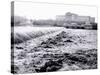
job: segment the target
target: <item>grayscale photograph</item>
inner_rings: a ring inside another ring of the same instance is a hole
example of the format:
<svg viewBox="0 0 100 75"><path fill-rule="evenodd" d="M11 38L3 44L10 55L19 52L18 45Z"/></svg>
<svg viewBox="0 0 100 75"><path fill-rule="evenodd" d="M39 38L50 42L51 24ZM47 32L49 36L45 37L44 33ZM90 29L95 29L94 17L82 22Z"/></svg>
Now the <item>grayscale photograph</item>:
<svg viewBox="0 0 100 75"><path fill-rule="evenodd" d="M76 5L66 4L46 3L31 2L27 2L13 1L15 2L11 2L11 73L16 74L38 73L45 72L49 72L68 71L87 70L96 69L98 68L97 57L98 53L97 46L97 32L98 28L97 12L97 7L84 5Z"/></svg>

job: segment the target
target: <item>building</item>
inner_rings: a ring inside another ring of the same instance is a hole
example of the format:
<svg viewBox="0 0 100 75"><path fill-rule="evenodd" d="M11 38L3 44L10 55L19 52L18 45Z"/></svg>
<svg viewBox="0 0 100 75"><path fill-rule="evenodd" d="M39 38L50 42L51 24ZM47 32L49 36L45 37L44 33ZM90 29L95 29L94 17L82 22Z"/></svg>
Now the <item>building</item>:
<svg viewBox="0 0 100 75"><path fill-rule="evenodd" d="M64 15L57 15L56 18L57 21L65 21L68 22L66 21L73 22L77 22L90 23L95 23L95 18L94 17L86 16L80 16L76 14L68 12L69 13L67 13Z"/></svg>

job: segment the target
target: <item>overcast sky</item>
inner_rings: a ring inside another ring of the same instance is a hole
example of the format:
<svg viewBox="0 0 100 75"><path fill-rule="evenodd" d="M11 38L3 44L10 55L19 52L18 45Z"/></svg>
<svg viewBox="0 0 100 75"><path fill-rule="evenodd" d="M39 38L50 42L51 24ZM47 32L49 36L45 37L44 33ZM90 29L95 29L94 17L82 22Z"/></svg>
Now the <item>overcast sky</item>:
<svg viewBox="0 0 100 75"><path fill-rule="evenodd" d="M15 2L15 8L13 9L15 9L14 13L16 14L14 15L23 16L30 19L55 19L56 15L63 15L67 12L70 12L75 13L82 16L88 16L95 17L97 22L97 9L96 7L85 6L79 5L68 5L56 4L40 3L26 2Z"/></svg>

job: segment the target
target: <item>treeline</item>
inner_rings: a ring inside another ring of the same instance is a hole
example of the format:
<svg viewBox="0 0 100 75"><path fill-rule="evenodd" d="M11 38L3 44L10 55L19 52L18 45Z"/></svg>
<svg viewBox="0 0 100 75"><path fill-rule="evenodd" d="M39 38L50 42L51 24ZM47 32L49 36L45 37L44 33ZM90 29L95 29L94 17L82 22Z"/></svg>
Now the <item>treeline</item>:
<svg viewBox="0 0 100 75"><path fill-rule="evenodd" d="M49 25L52 26L56 26L69 28L76 29L97 29L97 23L90 23L86 24L86 22L78 21L80 22L76 21L78 22L74 21L64 21L50 20L34 20L32 21L31 21L33 25L42 26L46 25L49 26Z"/></svg>
<svg viewBox="0 0 100 75"><path fill-rule="evenodd" d="M31 24L30 20L27 19L27 18L20 16L11 16L11 26L23 26L30 25Z"/></svg>
<svg viewBox="0 0 100 75"><path fill-rule="evenodd" d="M49 19L45 20L31 20L33 19L30 20L24 17L18 16L12 16L11 19L11 26L52 26L63 27L75 29L97 29L97 23L88 23L80 21L61 21Z"/></svg>

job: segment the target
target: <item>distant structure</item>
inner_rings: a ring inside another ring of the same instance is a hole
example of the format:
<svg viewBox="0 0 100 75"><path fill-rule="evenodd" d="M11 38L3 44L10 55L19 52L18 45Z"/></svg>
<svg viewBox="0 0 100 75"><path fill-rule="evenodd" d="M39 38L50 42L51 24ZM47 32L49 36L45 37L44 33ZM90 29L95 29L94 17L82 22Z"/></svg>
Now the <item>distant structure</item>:
<svg viewBox="0 0 100 75"><path fill-rule="evenodd" d="M97 29L97 23L95 22L95 18L94 17L86 16L82 16L72 13L69 12L64 15L57 15L55 20L51 19L43 20L43 19L31 21L34 26L54 26L57 27L55 26L59 27L63 27L73 29Z"/></svg>
<svg viewBox="0 0 100 75"><path fill-rule="evenodd" d="M94 23L95 23L95 18L94 17L86 16L80 16L76 14L69 12L64 15L57 15L56 18L57 21L63 21L76 22L83 22L87 24Z"/></svg>

